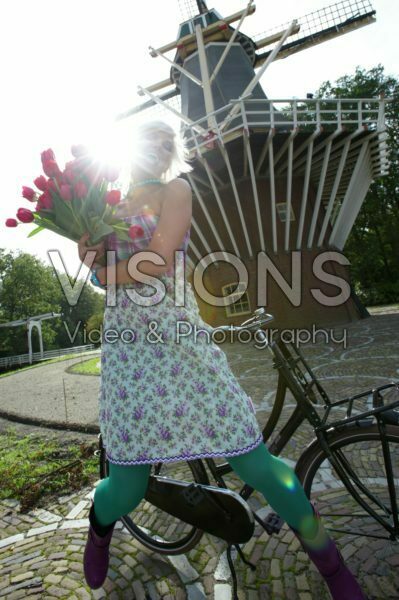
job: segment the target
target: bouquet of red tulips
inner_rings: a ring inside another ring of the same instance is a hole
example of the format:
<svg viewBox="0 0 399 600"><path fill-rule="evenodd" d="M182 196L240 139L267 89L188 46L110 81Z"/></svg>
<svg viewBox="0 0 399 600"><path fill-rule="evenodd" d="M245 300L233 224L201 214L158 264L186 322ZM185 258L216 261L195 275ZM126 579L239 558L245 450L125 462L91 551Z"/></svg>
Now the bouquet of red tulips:
<svg viewBox="0 0 399 600"><path fill-rule="evenodd" d="M22 195L28 201L36 203L35 210L20 207L16 213L17 219L12 218L6 219L6 226L15 227L22 223L36 222L37 227L28 234L29 238L45 228L77 242L86 231L90 234L88 245L95 245L106 235L115 232L119 239L130 241L129 225L114 214L121 198L121 192L111 186L118 179L119 173L115 167L97 162L88 153L83 145L75 145L71 150L74 159L66 163L63 172L58 166L53 151L49 149L41 153L42 168L46 176L41 175L34 180L34 184L39 192L30 187L23 186Z"/></svg>

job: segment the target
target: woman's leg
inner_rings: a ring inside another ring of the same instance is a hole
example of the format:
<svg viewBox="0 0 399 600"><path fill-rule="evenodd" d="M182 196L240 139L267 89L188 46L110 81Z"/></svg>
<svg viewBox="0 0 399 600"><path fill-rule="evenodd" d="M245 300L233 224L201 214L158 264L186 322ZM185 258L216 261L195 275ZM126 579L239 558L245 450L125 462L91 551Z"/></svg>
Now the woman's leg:
<svg viewBox="0 0 399 600"><path fill-rule="evenodd" d="M136 508L145 495L148 483L151 465L147 464L141 465L118 465L113 463L109 463L109 477L105 478L96 486L94 497L94 510L96 519L101 526L105 527Z"/></svg>
<svg viewBox="0 0 399 600"><path fill-rule="evenodd" d="M334 600L365 600L363 593L352 573L346 566L334 543L327 534L318 516L314 512L313 508L306 496L302 487L293 470L281 460L272 455L262 442L258 447L247 453L236 457L225 457L233 469L248 485L261 492L272 507L289 525L299 539L302 545L326 582Z"/></svg>
<svg viewBox="0 0 399 600"><path fill-rule="evenodd" d="M294 471L281 460L270 453L263 442L259 446L247 453L234 457L225 457L230 465L243 481L261 493L273 509L277 513L293 528L306 537L312 537L317 533L318 525L314 515L313 509Z"/></svg>
<svg viewBox="0 0 399 600"><path fill-rule="evenodd" d="M109 476L101 481L96 488L92 505L89 512L89 531L83 558L85 579L90 588L97 589L103 584L107 574L109 563L109 548L115 524L120 517L135 509L143 498L147 488L150 469L150 465L142 465L122 466L109 463Z"/></svg>

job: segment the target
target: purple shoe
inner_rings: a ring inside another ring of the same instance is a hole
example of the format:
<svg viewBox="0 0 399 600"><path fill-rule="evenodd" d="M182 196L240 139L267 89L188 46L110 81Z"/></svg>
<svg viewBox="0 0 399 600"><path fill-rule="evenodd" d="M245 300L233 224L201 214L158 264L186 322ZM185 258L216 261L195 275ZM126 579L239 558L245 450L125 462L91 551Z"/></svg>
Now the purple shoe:
<svg viewBox="0 0 399 600"><path fill-rule="evenodd" d="M305 540L295 529L291 528L300 542L303 548L324 579L334 600L367 600L353 574L345 564L342 556L332 539L328 538L327 544L321 549L312 549L309 545L309 540ZM323 528L318 512L312 504L315 516L319 524L319 529L314 539L323 534L328 537Z"/></svg>
<svg viewBox="0 0 399 600"><path fill-rule="evenodd" d="M112 523L108 526L101 529L101 525L97 523L94 512L94 504L92 500L91 507L89 513L89 520L90 524L88 533L88 537L84 553L84 573L87 584L92 589L96 589L101 587L105 580L107 575L109 563L109 547L113 533L114 528L116 521ZM99 534L101 530L105 535Z"/></svg>
<svg viewBox="0 0 399 600"><path fill-rule="evenodd" d="M304 549L324 579L334 600L367 600L353 574L345 564L341 554L333 541L329 539L327 546L321 550L312 550L300 540Z"/></svg>

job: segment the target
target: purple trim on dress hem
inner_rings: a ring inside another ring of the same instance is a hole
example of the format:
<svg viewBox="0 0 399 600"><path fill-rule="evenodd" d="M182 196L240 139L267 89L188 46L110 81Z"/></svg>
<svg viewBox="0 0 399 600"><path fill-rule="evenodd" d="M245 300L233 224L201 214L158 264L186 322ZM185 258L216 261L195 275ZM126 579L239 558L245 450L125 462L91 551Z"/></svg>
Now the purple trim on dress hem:
<svg viewBox="0 0 399 600"><path fill-rule="evenodd" d="M261 433L254 442L244 448L228 452L205 453L181 455L170 458L160 458L131 461L115 460L110 457L106 451L106 456L108 461L114 464L125 465L150 464L155 464L159 462L167 463L168 462L174 462L186 460L190 460L215 457L225 457L236 456L247 452L260 444L264 440ZM105 452L107 448L104 446Z"/></svg>

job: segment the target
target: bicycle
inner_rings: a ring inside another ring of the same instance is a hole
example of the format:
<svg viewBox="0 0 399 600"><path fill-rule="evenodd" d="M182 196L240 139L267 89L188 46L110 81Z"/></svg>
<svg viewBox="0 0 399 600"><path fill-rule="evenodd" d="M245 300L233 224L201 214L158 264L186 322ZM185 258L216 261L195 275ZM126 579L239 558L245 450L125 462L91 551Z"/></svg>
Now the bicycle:
<svg viewBox="0 0 399 600"><path fill-rule="evenodd" d="M399 540L399 383L392 382L347 398L333 402L314 374L301 352L293 343L283 341L280 336L270 342L262 327L274 318L266 313L260 308L242 325L232 328L235 332L254 329L271 353L279 376L273 409L262 431L264 443L268 442L276 429L282 415L288 390L296 402L295 409L268 447L272 454L279 455L305 421L314 431L314 438L298 459L295 470L310 500L317 502L317 508L327 529L340 533L384 539L397 544ZM197 545L205 531L228 542L227 557L232 574L235 598L237 590L237 582L231 555L232 546L235 546L242 560L253 569L257 568L246 559L239 545L251 539L256 521L270 534L279 532L284 523L278 515L271 513L263 520L247 502L255 489L245 484L238 493L228 489L223 476L233 471L228 463L217 464L211 457L179 463L159 463L153 466L145 499L135 510L133 516L125 515L121 519L127 530L146 547L162 554L173 555L185 553ZM108 475L108 463L99 433L100 478ZM368 410L359 410L357 404L366 400L369 405ZM204 461L216 483L211 485ZM373 461L366 464L363 459L371 456ZM231 325L219 328L231 330Z"/></svg>

